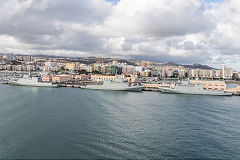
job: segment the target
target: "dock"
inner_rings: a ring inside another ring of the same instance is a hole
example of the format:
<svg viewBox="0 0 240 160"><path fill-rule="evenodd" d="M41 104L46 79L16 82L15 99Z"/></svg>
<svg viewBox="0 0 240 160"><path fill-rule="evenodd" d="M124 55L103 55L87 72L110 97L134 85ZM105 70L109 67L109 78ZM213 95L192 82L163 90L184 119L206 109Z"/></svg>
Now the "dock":
<svg viewBox="0 0 240 160"><path fill-rule="evenodd" d="M80 87L86 85L86 83L61 83L57 85L59 85L59 87L63 87L78 88L82 88ZM155 87L146 87L146 86L141 90L144 91L157 92L161 92L161 90L159 88ZM233 92L232 90L232 95L235 96L240 96L240 92ZM12 83L8 81L7 81L1 81L1 84L5 84L7 85Z"/></svg>

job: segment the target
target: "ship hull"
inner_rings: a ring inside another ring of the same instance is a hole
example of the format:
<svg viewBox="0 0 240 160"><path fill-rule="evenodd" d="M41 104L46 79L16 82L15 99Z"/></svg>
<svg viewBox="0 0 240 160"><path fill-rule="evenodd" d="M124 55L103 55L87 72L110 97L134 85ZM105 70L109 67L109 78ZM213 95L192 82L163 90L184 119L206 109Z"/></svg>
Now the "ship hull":
<svg viewBox="0 0 240 160"><path fill-rule="evenodd" d="M59 86L57 84L45 83L25 83L11 82L10 84L14 85L23 86L38 87L47 87L56 88Z"/></svg>
<svg viewBox="0 0 240 160"><path fill-rule="evenodd" d="M110 88L98 86L82 86L81 88L85 89L94 90L103 90L118 91L126 91L141 92L143 88L144 87L138 87L140 86L134 87L135 86L123 88L112 88L108 87Z"/></svg>
<svg viewBox="0 0 240 160"><path fill-rule="evenodd" d="M208 90L198 91L190 91L184 90L186 91L182 90L180 91L170 88L161 87L158 89L160 89L162 93L168 93L181 94L185 94L200 95L205 95L220 96L231 96L232 94L233 93L228 93L221 91L212 91Z"/></svg>

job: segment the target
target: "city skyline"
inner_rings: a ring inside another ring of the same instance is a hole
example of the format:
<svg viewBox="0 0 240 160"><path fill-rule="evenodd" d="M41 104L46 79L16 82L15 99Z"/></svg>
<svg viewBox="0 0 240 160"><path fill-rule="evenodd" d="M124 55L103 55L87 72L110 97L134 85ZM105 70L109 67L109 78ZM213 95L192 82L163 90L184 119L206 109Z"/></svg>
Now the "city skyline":
<svg viewBox="0 0 240 160"><path fill-rule="evenodd" d="M85 61L85 59L92 59L93 62L95 58L98 62L97 58L100 61L105 61L114 60L118 61L118 60L132 63L139 62L147 62L159 64L173 65L180 66L184 66L188 68L205 69L212 69L221 70L222 66L222 65L226 65L226 63L222 62L220 66L219 64L219 67L214 67L210 65L208 65L197 63L187 64L181 63L177 63L173 61L166 62L160 61L149 60L141 59L128 59L112 57L96 57L92 56L88 57L78 57L64 56L46 55L39 54L33 55L16 54L10 53L8 54L0 53L0 63L2 60L3 64L7 61L10 62L10 61L15 59L15 57L26 57L45 58L50 60L48 61L59 59L67 59L71 60L75 59L77 61L81 60ZM234 71L238 72L239 71L240 71L239 69L235 69L231 67L233 66L227 66L229 67ZM5 58L5 62L4 60Z"/></svg>
<svg viewBox="0 0 240 160"><path fill-rule="evenodd" d="M2 8L0 16L0 52L5 53L27 54L32 55L37 54L86 57L90 56L105 57L118 57L130 59L140 59L161 61L165 62L172 61L182 64L193 64L195 63L206 64L219 69L223 61L235 70L239 70L240 31L239 27L240 13L240 2L236 0L190 0L178 1L134 0L130 1L124 0L92 0L86 1L82 0L78 1L74 0L66 1L50 1L12 0L6 1L0 0Z"/></svg>

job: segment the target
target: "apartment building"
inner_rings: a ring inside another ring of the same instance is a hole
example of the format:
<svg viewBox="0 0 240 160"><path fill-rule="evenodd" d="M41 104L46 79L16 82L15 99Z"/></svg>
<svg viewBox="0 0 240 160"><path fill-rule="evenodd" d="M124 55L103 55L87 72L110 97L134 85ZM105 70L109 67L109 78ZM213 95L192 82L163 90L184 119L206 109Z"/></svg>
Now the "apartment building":
<svg viewBox="0 0 240 160"><path fill-rule="evenodd" d="M204 89L215 90L226 90L226 83L223 81L212 81L196 80L190 80L190 83L193 84L203 84L204 88Z"/></svg>

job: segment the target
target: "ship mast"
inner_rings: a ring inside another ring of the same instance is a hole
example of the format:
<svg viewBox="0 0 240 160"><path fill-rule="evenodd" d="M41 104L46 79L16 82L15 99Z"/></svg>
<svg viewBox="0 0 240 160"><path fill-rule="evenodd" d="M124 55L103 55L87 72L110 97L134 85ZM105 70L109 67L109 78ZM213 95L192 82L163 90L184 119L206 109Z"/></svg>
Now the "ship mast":
<svg viewBox="0 0 240 160"><path fill-rule="evenodd" d="M28 76L31 78L32 77L31 70L30 68Z"/></svg>

